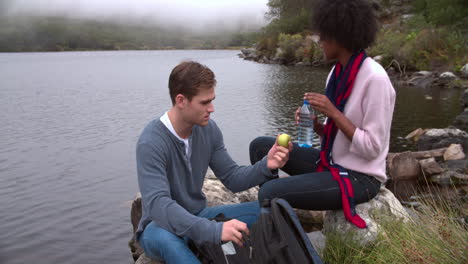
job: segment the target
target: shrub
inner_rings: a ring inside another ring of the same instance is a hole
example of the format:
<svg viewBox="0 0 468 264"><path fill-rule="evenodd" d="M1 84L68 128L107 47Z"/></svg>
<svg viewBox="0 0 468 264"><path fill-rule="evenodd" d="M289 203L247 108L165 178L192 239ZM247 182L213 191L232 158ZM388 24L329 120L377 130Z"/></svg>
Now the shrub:
<svg viewBox="0 0 468 264"><path fill-rule="evenodd" d="M278 46L282 51L279 57L287 63L290 63L296 60L296 51L302 46L303 38L300 34L296 34L292 35L281 33L278 38Z"/></svg>

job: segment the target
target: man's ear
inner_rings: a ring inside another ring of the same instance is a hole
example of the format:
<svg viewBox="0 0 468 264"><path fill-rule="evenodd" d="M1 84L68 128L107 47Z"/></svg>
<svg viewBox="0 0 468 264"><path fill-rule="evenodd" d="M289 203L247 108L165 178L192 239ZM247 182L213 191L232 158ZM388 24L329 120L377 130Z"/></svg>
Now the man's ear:
<svg viewBox="0 0 468 264"><path fill-rule="evenodd" d="M177 94L175 98L175 106L179 107L180 108L184 108L187 101L187 99L184 95L180 94Z"/></svg>

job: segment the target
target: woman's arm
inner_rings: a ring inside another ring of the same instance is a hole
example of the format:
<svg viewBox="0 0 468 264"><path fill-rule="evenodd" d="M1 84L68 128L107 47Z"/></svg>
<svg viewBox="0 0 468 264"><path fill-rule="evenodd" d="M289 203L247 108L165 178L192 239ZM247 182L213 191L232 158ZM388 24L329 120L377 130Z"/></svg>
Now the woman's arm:
<svg viewBox="0 0 468 264"><path fill-rule="evenodd" d="M321 94L315 93L306 93L304 99L308 100L309 103L315 110L320 112L329 118L333 119L338 129L351 141L352 141L356 127L348 118L331 103L327 96ZM320 136L324 135L323 134L323 124L319 124L322 126ZM316 125L319 122L315 122ZM315 131L315 125L314 128Z"/></svg>

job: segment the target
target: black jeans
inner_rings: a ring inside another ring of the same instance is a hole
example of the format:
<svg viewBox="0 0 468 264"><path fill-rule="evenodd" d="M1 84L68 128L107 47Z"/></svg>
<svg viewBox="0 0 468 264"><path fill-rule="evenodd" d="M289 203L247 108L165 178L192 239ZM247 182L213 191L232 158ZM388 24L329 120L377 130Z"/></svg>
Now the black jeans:
<svg viewBox="0 0 468 264"><path fill-rule="evenodd" d="M292 177L280 178L268 181L261 186L258 195L258 199L260 203L265 199L282 198L288 201L292 207L297 208L311 210L334 210L342 208L341 193L338 182L334 180L330 172L326 171L322 172L316 172L316 162L319 156L319 150L312 148L301 148L294 142L294 149L290 154L288 162L282 169ZM360 173L352 170L347 170L351 180L354 192L354 197L356 204L366 202L373 198L379 191L381 184L375 177ZM276 139L272 137L258 137L251 142L250 147L250 159L252 164L262 159L268 152L274 143Z"/></svg>

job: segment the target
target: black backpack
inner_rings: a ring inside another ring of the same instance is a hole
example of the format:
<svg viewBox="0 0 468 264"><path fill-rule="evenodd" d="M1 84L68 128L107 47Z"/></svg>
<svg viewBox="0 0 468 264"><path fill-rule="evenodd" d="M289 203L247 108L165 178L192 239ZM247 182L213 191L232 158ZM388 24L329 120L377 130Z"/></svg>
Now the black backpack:
<svg viewBox="0 0 468 264"><path fill-rule="evenodd" d="M253 254L251 245L249 237L243 232L243 243L244 245L243 248L232 242L224 243L222 245L204 244L197 244L190 240L188 244L190 249L193 251L202 264L218 264L222 263L231 264L246 264L251 263L252 255ZM233 219L231 218L226 218L222 213L213 218L209 219L219 222L225 222ZM223 246L234 247L235 254L225 254L223 250Z"/></svg>
<svg viewBox="0 0 468 264"><path fill-rule="evenodd" d="M250 229L250 235L248 238L244 233L244 246L240 247L233 243L235 254L224 254L222 245L212 245L208 244L200 245L196 245L193 241L189 241L189 245L203 264L220 264L224 263L229 264L281 264L304 263L322 264L321 260L311 243L292 207L283 199L275 198L274 200L263 200L260 216L256 223ZM212 220L221 221L227 221L232 219L225 218L221 214Z"/></svg>

